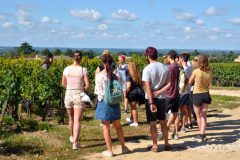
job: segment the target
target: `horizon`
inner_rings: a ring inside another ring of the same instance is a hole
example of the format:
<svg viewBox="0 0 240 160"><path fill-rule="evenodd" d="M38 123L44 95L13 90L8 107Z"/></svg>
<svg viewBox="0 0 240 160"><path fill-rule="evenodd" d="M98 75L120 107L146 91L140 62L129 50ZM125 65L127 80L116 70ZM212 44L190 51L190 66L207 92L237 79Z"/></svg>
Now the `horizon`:
<svg viewBox="0 0 240 160"><path fill-rule="evenodd" d="M172 48L195 50L240 50L240 20L238 0L233 0L229 1L225 0L221 1L196 0L196 1L186 0L180 1L174 0L170 3L166 0L159 1L157 0L134 0L130 1L126 0L116 1L112 4L110 0L106 0L104 5L98 0L87 0L66 2L66 0L59 0L57 9L55 6L57 1L50 1L44 0L40 1L26 0L16 1L18 0L6 1L1 0L0 13L0 44L3 46L18 46L25 41L29 43L34 47L37 46L45 48L105 48L128 49L143 49L149 46L165 49Z"/></svg>

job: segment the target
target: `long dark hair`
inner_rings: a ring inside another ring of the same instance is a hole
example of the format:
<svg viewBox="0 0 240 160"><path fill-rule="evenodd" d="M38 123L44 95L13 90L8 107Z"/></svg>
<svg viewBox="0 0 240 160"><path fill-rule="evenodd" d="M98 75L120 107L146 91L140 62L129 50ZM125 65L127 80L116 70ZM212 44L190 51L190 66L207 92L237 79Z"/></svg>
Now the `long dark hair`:
<svg viewBox="0 0 240 160"><path fill-rule="evenodd" d="M105 66L107 74L109 80L115 79L117 78L115 74L113 73L114 69L113 64L114 64L114 60L111 55L107 54L105 54L101 56L101 61Z"/></svg>

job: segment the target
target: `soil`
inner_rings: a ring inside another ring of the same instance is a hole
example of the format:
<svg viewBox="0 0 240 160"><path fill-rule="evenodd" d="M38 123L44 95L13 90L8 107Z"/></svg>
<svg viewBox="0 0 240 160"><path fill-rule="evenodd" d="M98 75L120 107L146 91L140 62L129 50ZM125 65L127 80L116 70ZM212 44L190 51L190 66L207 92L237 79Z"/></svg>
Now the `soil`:
<svg viewBox="0 0 240 160"><path fill-rule="evenodd" d="M138 139L135 141L129 141L125 144L133 151L129 154L121 155L121 147L117 146L113 147L114 157L110 158L103 157L101 153L93 154L84 157L89 160L103 159L122 160L144 160L149 159L153 160L157 159L172 160L174 159L179 160L192 160L190 159L199 160L204 160L208 159L213 160L215 159L220 160L239 160L240 154L240 106L234 110L224 109L222 113L208 113L208 122L206 134L207 134L207 142L197 142L193 137L199 133L198 129L196 126L192 129L190 129L185 133L180 133L180 140L169 140L174 150L170 151L163 151L164 143L161 139L158 143L160 148L160 152L156 153L147 150L147 147L151 145L151 140L146 138ZM137 133L137 127L136 130Z"/></svg>

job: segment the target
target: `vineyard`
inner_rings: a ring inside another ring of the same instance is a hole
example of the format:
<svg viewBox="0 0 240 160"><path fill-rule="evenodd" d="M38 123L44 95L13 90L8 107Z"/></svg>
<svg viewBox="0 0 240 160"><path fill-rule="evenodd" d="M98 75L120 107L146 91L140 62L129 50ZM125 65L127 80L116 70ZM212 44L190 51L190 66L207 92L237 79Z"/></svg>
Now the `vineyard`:
<svg viewBox="0 0 240 160"><path fill-rule="evenodd" d="M49 113L50 108L54 108L58 116L63 108L63 96L64 90L61 85L61 78L63 70L66 66L72 63L72 61L68 59L61 58L54 61L49 70L42 69L41 66L42 60L29 60L24 58L16 59L5 59L1 58L0 61L0 107L2 115L5 111L20 119L18 112L22 110L26 112L30 115L33 112L38 115L41 116L43 121ZM240 63L212 63L211 66L213 70L214 79L213 81L213 85L220 86L240 86ZM94 84L94 74L95 70L100 63L98 58L89 59L84 57L81 64L88 69L89 77L91 84L91 91L93 90ZM145 56L132 55L134 56L128 60L133 60L137 63L138 67L142 70L146 64Z"/></svg>

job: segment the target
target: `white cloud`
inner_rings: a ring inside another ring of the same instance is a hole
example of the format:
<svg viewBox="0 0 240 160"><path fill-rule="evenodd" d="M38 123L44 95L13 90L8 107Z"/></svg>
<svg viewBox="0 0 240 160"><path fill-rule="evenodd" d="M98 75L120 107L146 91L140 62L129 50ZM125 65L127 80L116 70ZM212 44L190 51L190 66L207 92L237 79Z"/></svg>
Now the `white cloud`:
<svg viewBox="0 0 240 160"><path fill-rule="evenodd" d="M22 25L29 26L33 25L33 23L30 15L29 12L28 12L24 10L20 9L20 11L19 9L17 14L18 22L18 23Z"/></svg>
<svg viewBox="0 0 240 160"><path fill-rule="evenodd" d="M205 25L205 21L201 19L196 19L195 22L196 24L201 26Z"/></svg>
<svg viewBox="0 0 240 160"><path fill-rule="evenodd" d="M159 33L162 31L160 29L156 29L156 32Z"/></svg>
<svg viewBox="0 0 240 160"><path fill-rule="evenodd" d="M218 36L209 36L209 39L212 40L217 40L218 38Z"/></svg>
<svg viewBox="0 0 240 160"><path fill-rule="evenodd" d="M184 28L184 32L188 32L186 33L192 32L192 28L188 26Z"/></svg>
<svg viewBox="0 0 240 160"><path fill-rule="evenodd" d="M240 18L233 18L229 20L229 22L235 25L240 25Z"/></svg>
<svg viewBox="0 0 240 160"><path fill-rule="evenodd" d="M4 15L0 15L0 20L4 20L6 17Z"/></svg>
<svg viewBox="0 0 240 160"><path fill-rule="evenodd" d="M176 38L173 36L169 36L165 38L168 40L174 40Z"/></svg>
<svg viewBox="0 0 240 160"><path fill-rule="evenodd" d="M85 34L83 33L79 33L77 34L73 34L71 37L71 38L76 39L81 39L85 37Z"/></svg>
<svg viewBox="0 0 240 160"><path fill-rule="evenodd" d="M14 27L14 24L11 22L6 22L2 24L2 28L9 29Z"/></svg>
<svg viewBox="0 0 240 160"><path fill-rule="evenodd" d="M132 13L127 10L118 9L120 10L117 11L112 13L112 17L116 19L124 20L129 21L133 21L138 19L139 17L134 13Z"/></svg>
<svg viewBox="0 0 240 160"><path fill-rule="evenodd" d="M108 30L108 25L104 24L99 24L101 25L98 25L97 29L98 27L98 30Z"/></svg>
<svg viewBox="0 0 240 160"><path fill-rule="evenodd" d="M195 16L190 13L184 12L178 12L180 13L176 13L175 17L176 15L176 19L181 20L193 21L195 18Z"/></svg>
<svg viewBox="0 0 240 160"><path fill-rule="evenodd" d="M215 32L219 32L218 33L222 31L219 29L220 28L215 27L211 29L211 31Z"/></svg>
<svg viewBox="0 0 240 160"><path fill-rule="evenodd" d="M82 10L71 10L70 13L73 17L75 17L88 20L95 20L93 21L101 19L102 17L100 13L100 12L97 11L93 9L84 9Z"/></svg>
<svg viewBox="0 0 240 160"><path fill-rule="evenodd" d="M44 23L50 23L48 24L54 23L58 23L60 22L56 19L52 19L46 16L45 16L41 18L41 22Z"/></svg>
<svg viewBox="0 0 240 160"><path fill-rule="evenodd" d="M116 37L120 39L125 39L130 37L130 34L128 33L123 33L125 34L120 34Z"/></svg>
<svg viewBox="0 0 240 160"><path fill-rule="evenodd" d="M205 12L206 15L211 16L218 16L226 14L227 10L228 9L218 8L212 6L208 8Z"/></svg>
<svg viewBox="0 0 240 160"><path fill-rule="evenodd" d="M228 33L224 36L228 38L230 38L234 36L230 33Z"/></svg>

